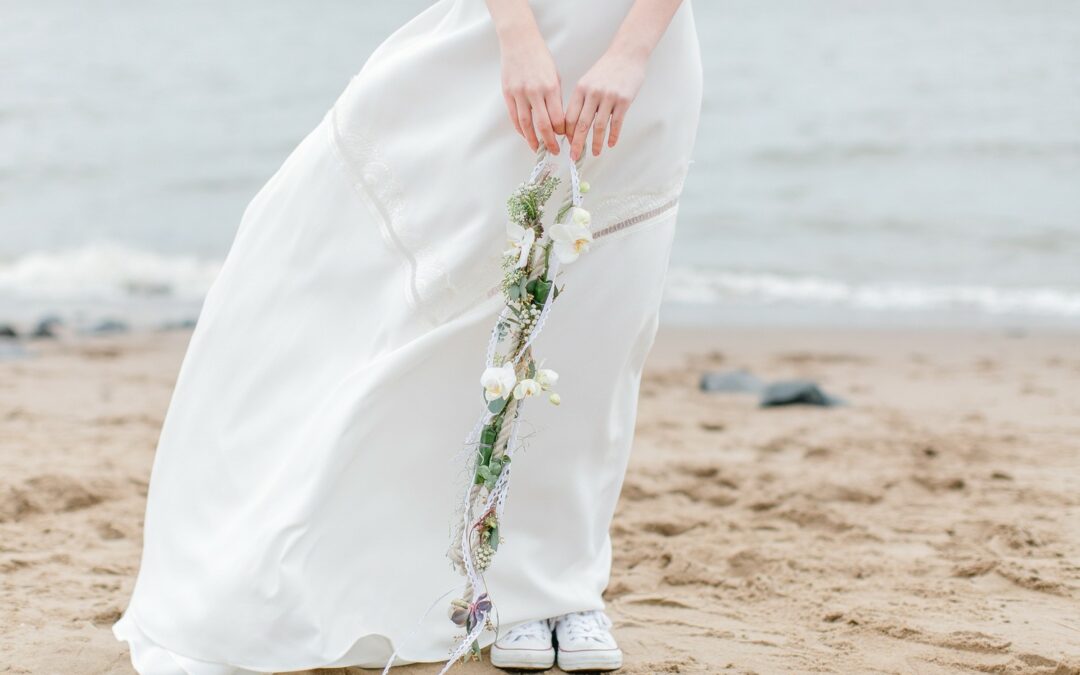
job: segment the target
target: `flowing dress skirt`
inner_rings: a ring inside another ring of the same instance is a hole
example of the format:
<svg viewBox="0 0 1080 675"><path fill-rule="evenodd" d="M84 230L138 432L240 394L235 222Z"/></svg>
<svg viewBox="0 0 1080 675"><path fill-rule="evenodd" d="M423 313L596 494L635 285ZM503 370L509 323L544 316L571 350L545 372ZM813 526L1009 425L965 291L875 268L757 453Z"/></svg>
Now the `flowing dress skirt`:
<svg viewBox="0 0 1080 675"><path fill-rule="evenodd" d="M112 631L130 646L133 665L141 675L232 675L351 665L381 666L397 646L401 662L443 660L460 631L446 618L447 592L462 583L445 558L461 481L460 446L481 408L479 383L489 331L498 312L506 198L532 167L534 157L510 126L499 89L498 46L483 0L441 0L389 38L248 206L220 275L205 300L165 421L151 473L141 565L129 606ZM559 373L560 408L536 400L523 408L524 432L503 524L505 542L486 577L503 626L602 606L612 558L608 530L630 452L641 368L653 340L680 192L693 143L700 103L700 65L691 8L685 3L657 50L618 147L583 164L596 240L591 251L563 270L561 294L534 351ZM544 0L532 4L568 90L602 51L633 0L596 3Z"/></svg>

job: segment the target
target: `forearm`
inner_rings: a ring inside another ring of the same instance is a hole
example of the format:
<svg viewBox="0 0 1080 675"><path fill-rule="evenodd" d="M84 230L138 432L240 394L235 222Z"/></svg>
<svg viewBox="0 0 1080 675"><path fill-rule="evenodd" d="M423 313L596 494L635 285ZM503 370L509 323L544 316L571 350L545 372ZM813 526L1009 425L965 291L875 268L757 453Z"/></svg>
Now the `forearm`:
<svg viewBox="0 0 1080 675"><path fill-rule="evenodd" d="M531 39L540 35L536 21L527 0L485 0L492 19L500 44L503 49L509 46L517 45L522 39Z"/></svg>
<svg viewBox="0 0 1080 675"><path fill-rule="evenodd" d="M682 4L682 0L636 0L618 30L609 48L610 51L643 60L647 60L667 29L675 13Z"/></svg>

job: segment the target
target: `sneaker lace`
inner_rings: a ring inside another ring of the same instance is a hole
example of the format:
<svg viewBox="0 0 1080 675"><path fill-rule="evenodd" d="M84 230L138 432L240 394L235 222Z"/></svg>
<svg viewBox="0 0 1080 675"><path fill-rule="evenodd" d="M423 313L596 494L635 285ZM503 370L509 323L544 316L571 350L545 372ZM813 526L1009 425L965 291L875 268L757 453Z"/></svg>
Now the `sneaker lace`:
<svg viewBox="0 0 1080 675"><path fill-rule="evenodd" d="M609 618L602 611L594 610L595 611L579 612L565 615L562 619L568 639L601 642L606 641L610 634L609 630L612 624Z"/></svg>
<svg viewBox="0 0 1080 675"><path fill-rule="evenodd" d="M505 643L513 643L528 640L539 640L550 639L550 628L546 620L536 620L519 625L508 631L505 636L500 642Z"/></svg>

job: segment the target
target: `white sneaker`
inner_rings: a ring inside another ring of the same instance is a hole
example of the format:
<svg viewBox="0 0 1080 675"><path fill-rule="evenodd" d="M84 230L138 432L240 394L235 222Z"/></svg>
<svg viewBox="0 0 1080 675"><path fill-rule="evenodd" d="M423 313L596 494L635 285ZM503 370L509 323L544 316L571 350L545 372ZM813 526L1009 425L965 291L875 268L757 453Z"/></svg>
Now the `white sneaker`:
<svg viewBox="0 0 1080 675"><path fill-rule="evenodd" d="M595 610L564 615L555 619L555 635L558 651L558 665L565 672L618 670L622 665L622 653L610 632L612 623L603 611Z"/></svg>
<svg viewBox="0 0 1080 675"><path fill-rule="evenodd" d="M552 644L552 630L547 620L537 620L516 626L498 638L491 648L490 653L491 664L500 668L543 670L551 668L555 661L555 651Z"/></svg>

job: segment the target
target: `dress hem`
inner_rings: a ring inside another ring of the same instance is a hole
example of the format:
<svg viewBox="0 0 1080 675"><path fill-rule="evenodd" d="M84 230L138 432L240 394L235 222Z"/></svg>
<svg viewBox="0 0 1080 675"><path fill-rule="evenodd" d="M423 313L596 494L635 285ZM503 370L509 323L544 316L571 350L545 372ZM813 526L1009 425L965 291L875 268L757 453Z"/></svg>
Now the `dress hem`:
<svg viewBox="0 0 1080 675"><path fill-rule="evenodd" d="M227 663L212 661L187 654L168 646L155 636L150 634L132 609L128 608L121 618L111 626L111 631L117 640L128 644L134 668L134 643L140 636L154 647L175 660L179 657L198 662L209 668L220 669L207 675L267 675L275 673L317 669L353 667L382 669L385 665L385 659L376 663L340 663L359 642L373 638L381 638L387 646L388 656L394 652L394 641L387 635L377 632L368 632L358 636L344 651L332 658L313 661L301 661L278 663L273 666L259 665L249 662L231 661ZM434 657L408 658L399 652L393 663L393 668L418 663L436 663L444 660L442 656ZM177 668L182 672L189 672L181 663L177 662ZM155 672L141 675L156 675ZM202 672L190 675L204 675Z"/></svg>

